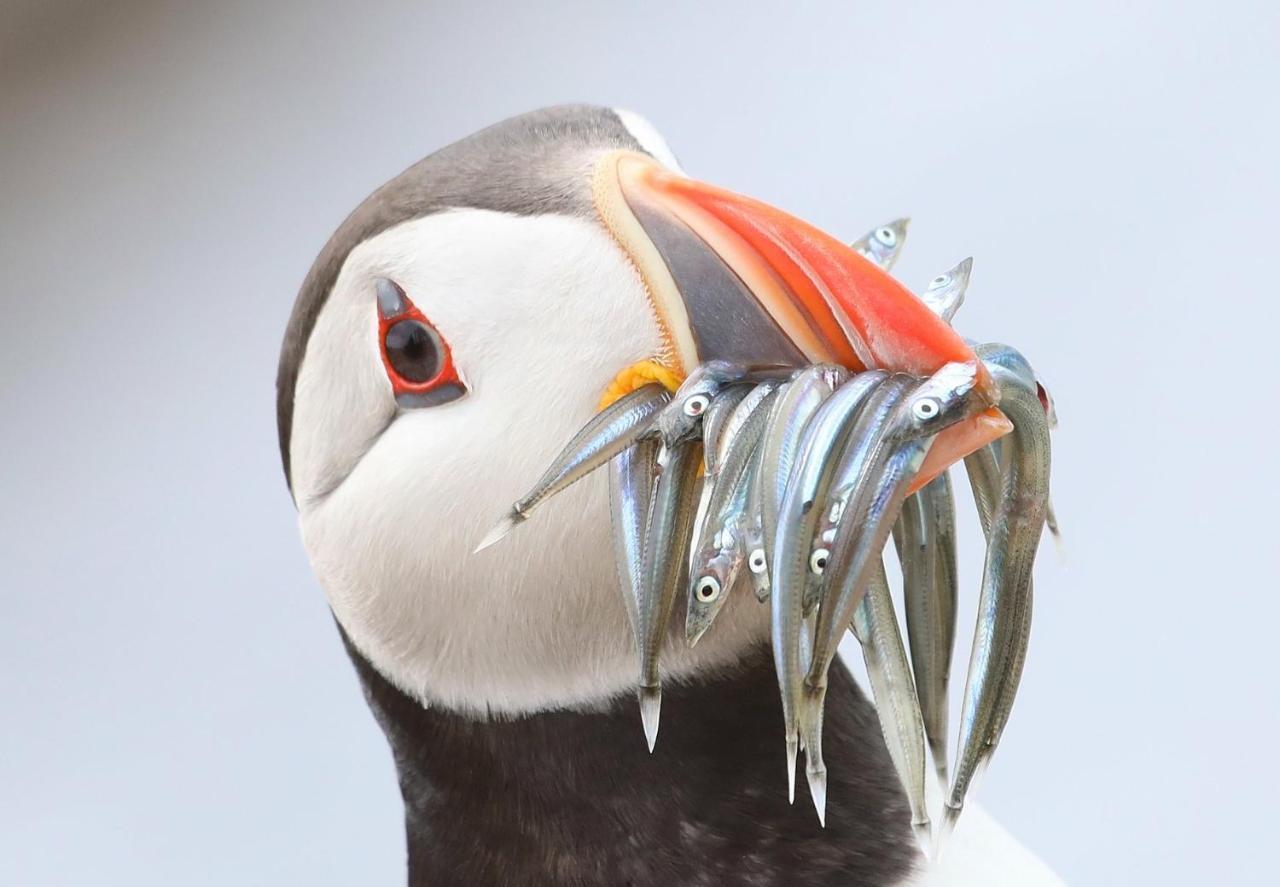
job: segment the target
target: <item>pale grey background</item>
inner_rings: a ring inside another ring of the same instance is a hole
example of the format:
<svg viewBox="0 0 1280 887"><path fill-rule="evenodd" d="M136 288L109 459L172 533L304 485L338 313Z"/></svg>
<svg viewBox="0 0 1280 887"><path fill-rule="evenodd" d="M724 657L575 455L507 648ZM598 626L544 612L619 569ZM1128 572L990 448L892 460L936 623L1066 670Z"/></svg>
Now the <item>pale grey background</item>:
<svg viewBox="0 0 1280 887"><path fill-rule="evenodd" d="M1065 566L1048 545L1040 561L1035 639L1021 702L979 798L1075 884L1264 884L1276 784L1276 386L1277 19L1270 3L1018 3L703 4L681 12L649 4L517 4L123 3L25 0L0 14L0 885L395 884L402 880L400 809L388 753L365 707L299 543L275 448L273 384L278 344L296 288L326 236L369 190L434 148L514 112L571 99L621 104L650 116L693 174L762 197L849 237L903 212L916 219L899 274L914 287L966 254L978 257L961 330L1020 346L1054 387L1063 421L1056 439L1056 496L1068 542ZM973 522L965 558L973 597Z"/></svg>

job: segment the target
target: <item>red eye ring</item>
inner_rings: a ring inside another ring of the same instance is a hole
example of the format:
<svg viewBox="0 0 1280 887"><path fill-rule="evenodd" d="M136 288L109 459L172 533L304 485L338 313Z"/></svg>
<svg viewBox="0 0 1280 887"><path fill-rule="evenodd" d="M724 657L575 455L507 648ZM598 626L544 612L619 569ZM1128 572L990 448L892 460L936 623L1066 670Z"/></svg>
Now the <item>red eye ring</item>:
<svg viewBox="0 0 1280 887"><path fill-rule="evenodd" d="M405 409L440 405L462 397L467 391L456 369L448 342L439 331L412 302L398 284L386 278L376 280L378 315L378 333L381 358L398 404ZM414 378L414 370L422 374L423 378Z"/></svg>

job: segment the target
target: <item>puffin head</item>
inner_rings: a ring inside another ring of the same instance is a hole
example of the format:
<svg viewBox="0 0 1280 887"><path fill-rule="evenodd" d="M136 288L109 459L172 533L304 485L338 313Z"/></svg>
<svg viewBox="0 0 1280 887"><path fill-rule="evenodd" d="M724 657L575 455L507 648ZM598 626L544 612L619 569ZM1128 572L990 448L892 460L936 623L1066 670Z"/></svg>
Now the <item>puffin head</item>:
<svg viewBox="0 0 1280 887"><path fill-rule="evenodd" d="M868 261L810 226L761 203L687 179L654 128L632 113L569 105L515 117L438 151L378 189L347 218L321 252L302 286L286 332L278 378L279 440L306 550L336 617L358 652L399 689L425 703L461 711L517 713L592 705L635 687L636 659L613 563L605 472L598 472L544 505L538 517L496 546L472 553L488 528L522 494L632 367L649 366L670 384L709 359L792 365L819 360L924 372L973 357L966 344L926 307ZM730 666L767 635L767 611L746 594L728 601L713 631L692 650L674 638L662 662L672 678ZM966 449L986 442L970 428Z"/></svg>

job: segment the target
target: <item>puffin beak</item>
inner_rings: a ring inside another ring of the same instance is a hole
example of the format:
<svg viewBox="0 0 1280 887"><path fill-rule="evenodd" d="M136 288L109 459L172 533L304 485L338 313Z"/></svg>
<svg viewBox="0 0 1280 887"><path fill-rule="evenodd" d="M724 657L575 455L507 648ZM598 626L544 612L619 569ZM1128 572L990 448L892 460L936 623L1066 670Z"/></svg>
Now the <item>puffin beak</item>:
<svg viewBox="0 0 1280 887"><path fill-rule="evenodd" d="M1012 426L995 407L999 395L987 370L963 339L909 290L849 246L801 220L757 200L684 177L637 153L616 151L600 159L594 171L593 194L598 212L643 278L665 340L664 352L656 358L681 379L697 364L715 359L755 366L836 363L855 371L876 368L929 376L949 362L973 362L978 366L977 402L987 409L939 434L913 488L922 486L951 464L1007 433Z"/></svg>

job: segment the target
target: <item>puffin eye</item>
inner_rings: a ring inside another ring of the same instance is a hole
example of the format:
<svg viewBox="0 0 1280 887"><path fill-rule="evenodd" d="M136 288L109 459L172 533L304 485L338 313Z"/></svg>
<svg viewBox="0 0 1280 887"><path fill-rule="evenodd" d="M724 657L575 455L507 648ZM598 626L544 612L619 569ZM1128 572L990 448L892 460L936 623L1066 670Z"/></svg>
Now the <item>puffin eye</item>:
<svg viewBox="0 0 1280 887"><path fill-rule="evenodd" d="M384 347L388 361L401 378L412 383L427 382L438 374L441 363L441 347L435 330L419 320L406 318L398 321L389 327L384 338Z"/></svg>
<svg viewBox="0 0 1280 887"><path fill-rule="evenodd" d="M398 404L404 409L439 405L462 397L467 391L456 371L448 344L437 328L433 326L396 283L387 279L379 279L376 283L380 346L383 362Z"/></svg>

